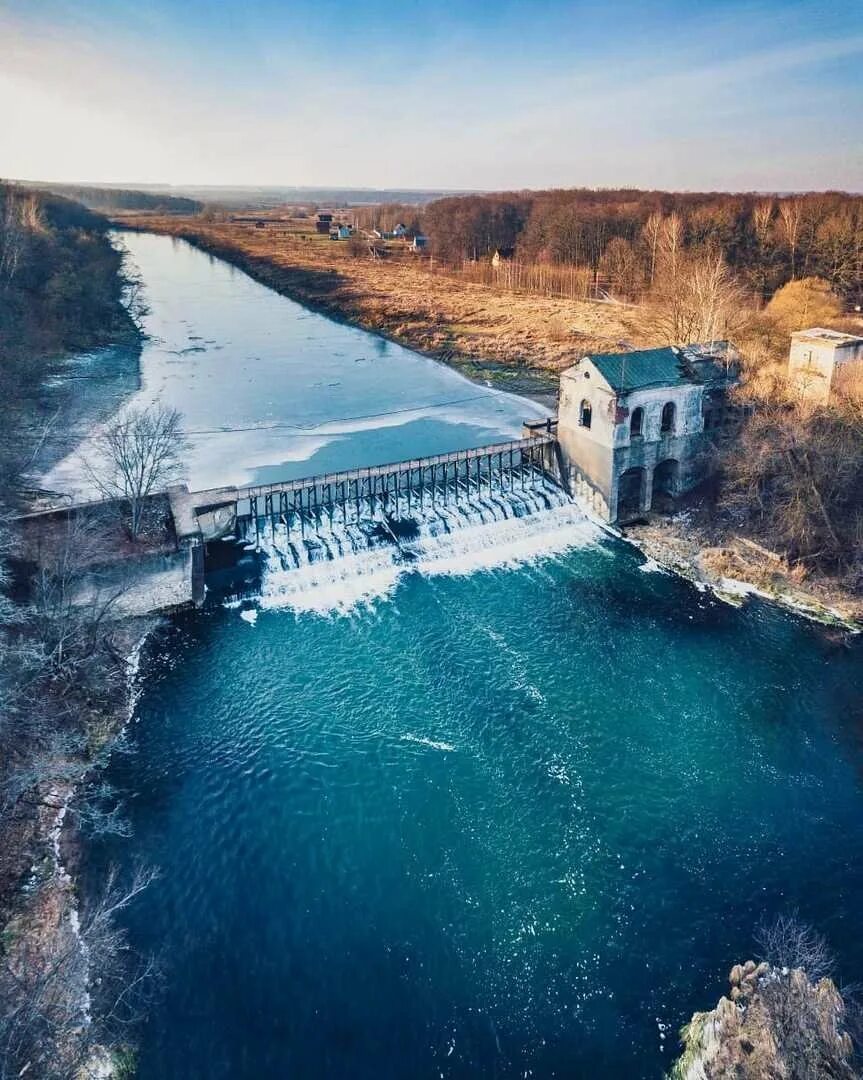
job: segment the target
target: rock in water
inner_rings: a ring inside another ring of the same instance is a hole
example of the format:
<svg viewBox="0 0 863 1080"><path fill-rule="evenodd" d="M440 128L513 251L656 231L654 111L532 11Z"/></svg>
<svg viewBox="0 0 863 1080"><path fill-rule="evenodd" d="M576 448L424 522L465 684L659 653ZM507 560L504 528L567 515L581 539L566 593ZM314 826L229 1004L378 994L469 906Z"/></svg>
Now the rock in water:
<svg viewBox="0 0 863 1080"><path fill-rule="evenodd" d="M860 1074L853 1064L854 1046L846 1028L846 1005L829 977L813 983L802 969L783 969L766 963L735 964L730 973L731 996L721 998L713 1011L696 1013L680 1033L684 1050L671 1071L669 1080L780 1080L797 1077L830 1077L839 1080L859 1080Z"/></svg>

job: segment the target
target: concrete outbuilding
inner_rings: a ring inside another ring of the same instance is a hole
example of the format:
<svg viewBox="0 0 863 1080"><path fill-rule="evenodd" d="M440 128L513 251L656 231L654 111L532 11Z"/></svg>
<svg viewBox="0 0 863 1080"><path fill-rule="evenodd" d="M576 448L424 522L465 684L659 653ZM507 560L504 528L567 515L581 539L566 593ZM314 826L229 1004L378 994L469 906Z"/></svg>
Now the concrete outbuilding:
<svg viewBox="0 0 863 1080"><path fill-rule="evenodd" d="M813 402L826 404L834 393L844 391L863 391L863 338L825 328L813 328L792 334L789 361L789 375L802 395Z"/></svg>

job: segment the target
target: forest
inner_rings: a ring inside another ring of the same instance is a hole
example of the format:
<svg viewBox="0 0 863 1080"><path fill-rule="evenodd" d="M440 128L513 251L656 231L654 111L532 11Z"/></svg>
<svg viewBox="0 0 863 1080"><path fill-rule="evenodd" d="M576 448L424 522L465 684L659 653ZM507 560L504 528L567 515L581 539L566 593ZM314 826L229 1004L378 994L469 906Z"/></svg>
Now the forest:
<svg viewBox="0 0 863 1080"><path fill-rule="evenodd" d="M852 307L863 302L863 197L836 192L789 195L737 194L575 189L446 197L432 203L423 211L422 226L430 237L436 257L452 265L485 260L498 249L512 250L519 263L579 267L627 299L638 299L653 286L661 246L677 245L683 254L706 252L720 255L731 271L755 298L766 301L789 279L821 277Z"/></svg>
<svg viewBox="0 0 863 1080"><path fill-rule="evenodd" d="M202 208L202 203L190 198L154 192L97 186L37 182L26 186L41 190L78 202L90 210L106 213L129 211L138 211L162 213L181 213L190 214L199 212Z"/></svg>
<svg viewBox="0 0 863 1080"><path fill-rule="evenodd" d="M12 480L24 449L22 441L9 438L11 429L32 423L37 395L55 360L70 350L84 349L135 331L122 300L127 283L122 272L122 256L108 239L108 221L69 199L12 185L1 185L0 190L0 398L4 403L6 436L0 449L0 480L6 493L15 489Z"/></svg>

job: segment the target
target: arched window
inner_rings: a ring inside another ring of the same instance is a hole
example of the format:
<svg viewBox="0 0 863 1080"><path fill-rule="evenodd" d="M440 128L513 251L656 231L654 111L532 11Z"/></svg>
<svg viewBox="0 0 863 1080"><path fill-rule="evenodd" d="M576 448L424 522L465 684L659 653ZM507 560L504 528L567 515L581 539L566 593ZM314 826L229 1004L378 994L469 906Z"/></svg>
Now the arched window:
<svg viewBox="0 0 863 1080"><path fill-rule="evenodd" d="M580 406L579 421L580 426L588 429L591 427L592 415L592 410L589 400L583 399Z"/></svg>
<svg viewBox="0 0 863 1080"><path fill-rule="evenodd" d="M661 434L672 433L674 429L676 411L674 402L667 402L663 407L661 421Z"/></svg>
<svg viewBox="0 0 863 1080"><path fill-rule="evenodd" d="M644 408L640 407L636 407L632 414L630 424L630 433L631 437L641 437L643 433Z"/></svg>

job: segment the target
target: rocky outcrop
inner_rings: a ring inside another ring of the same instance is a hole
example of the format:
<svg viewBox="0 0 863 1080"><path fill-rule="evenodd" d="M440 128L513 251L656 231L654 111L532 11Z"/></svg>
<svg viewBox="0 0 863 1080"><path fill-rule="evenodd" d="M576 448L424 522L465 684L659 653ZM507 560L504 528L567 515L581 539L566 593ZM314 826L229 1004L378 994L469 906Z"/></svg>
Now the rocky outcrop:
<svg viewBox="0 0 863 1080"><path fill-rule="evenodd" d="M844 1001L831 980L825 977L813 983L802 969L779 968L751 960L733 967L729 976L731 990L710 1012L696 1013L680 1033L684 1049L668 1080L792 1080L796 1078L851 1080L861 1075L853 1065L854 1047L846 1028L846 1010Z"/></svg>

